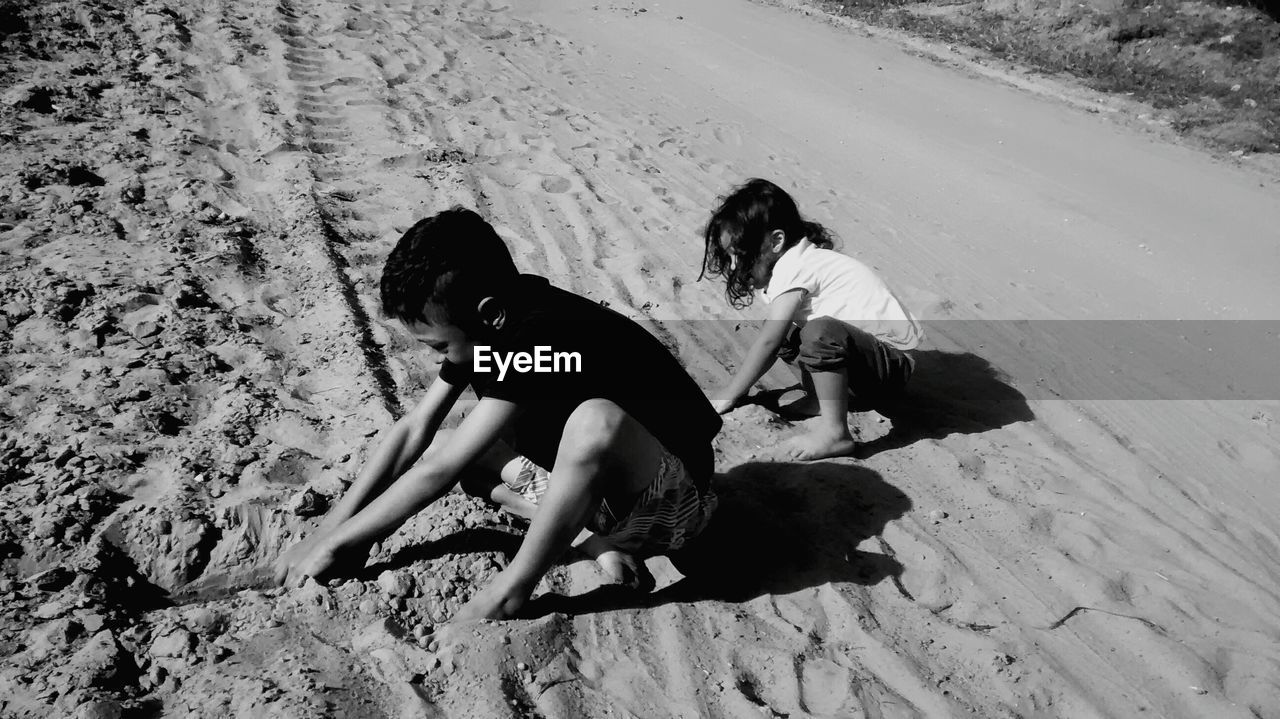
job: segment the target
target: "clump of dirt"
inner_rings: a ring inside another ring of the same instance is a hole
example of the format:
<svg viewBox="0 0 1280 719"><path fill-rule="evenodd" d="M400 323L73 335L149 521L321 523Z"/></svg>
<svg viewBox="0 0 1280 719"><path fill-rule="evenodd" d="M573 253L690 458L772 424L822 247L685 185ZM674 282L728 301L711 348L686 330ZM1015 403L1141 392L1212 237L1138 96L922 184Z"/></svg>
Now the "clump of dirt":
<svg viewBox="0 0 1280 719"><path fill-rule="evenodd" d="M1254 6L1217 0L1095 0L1067 3L1045 0L1001 0L905 2L898 0L833 0L819 3L830 11L951 43L975 47L1003 59L1047 72L1068 74L1099 91L1122 94L1151 105L1175 129L1219 149L1242 153L1280 153L1280 27L1280 18L1265 11L1265 2Z"/></svg>

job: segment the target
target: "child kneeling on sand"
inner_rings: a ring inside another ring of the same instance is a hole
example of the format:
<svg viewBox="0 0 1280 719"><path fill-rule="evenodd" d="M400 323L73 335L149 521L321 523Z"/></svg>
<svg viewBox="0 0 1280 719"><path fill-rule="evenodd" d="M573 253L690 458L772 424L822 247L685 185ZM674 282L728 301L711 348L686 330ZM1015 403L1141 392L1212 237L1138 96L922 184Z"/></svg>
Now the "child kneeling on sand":
<svg viewBox="0 0 1280 719"><path fill-rule="evenodd" d="M850 397L874 403L892 398L904 389L915 367L910 351L918 346L923 333L916 320L875 272L859 261L831 249L833 242L826 228L802 218L793 199L778 186L764 179L752 179L729 195L714 212L706 228L703 275L724 276L731 305L742 309L751 303L754 289L769 303L768 318L733 379L715 395L715 409L723 415L735 407L778 357L799 365L807 398L790 409L800 414L819 414L819 424L811 433L793 438L784 451L797 459L814 459L851 454L856 450L846 419Z"/></svg>
<svg viewBox="0 0 1280 719"><path fill-rule="evenodd" d="M463 489L531 520L526 536L511 563L457 613L456 620L510 617L527 601L540 578L575 540L615 582L641 587L649 578L638 558L677 549L704 528L717 501L709 485L713 469L712 441L722 422L694 381L658 340L632 321L592 301L550 285L545 278L519 273L504 243L491 226L471 210L455 208L423 220L406 232L388 257L381 281L382 309L440 356L440 371L420 403L395 424L349 490L313 535L281 556L276 569L278 581L291 582L303 576L325 577L350 559L363 564L369 547L461 481ZM455 431L438 431L444 418L469 384L481 399Z"/></svg>

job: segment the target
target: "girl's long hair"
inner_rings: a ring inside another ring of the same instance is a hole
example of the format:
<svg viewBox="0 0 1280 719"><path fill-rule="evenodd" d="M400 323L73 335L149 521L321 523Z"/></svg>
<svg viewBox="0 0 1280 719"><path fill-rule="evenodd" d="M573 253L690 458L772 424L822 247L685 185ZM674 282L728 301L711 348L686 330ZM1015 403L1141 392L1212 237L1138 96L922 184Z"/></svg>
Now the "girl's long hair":
<svg viewBox="0 0 1280 719"><path fill-rule="evenodd" d="M713 213L705 229L705 249L700 280L705 276L719 276L726 280L726 296L732 306L741 310L751 304L753 291L751 271L761 252L766 236L774 230L783 230L788 248L804 237L820 248L833 248L834 242L831 233L821 225L804 219L789 194L769 180L754 178L733 190ZM721 243L722 237L727 239L734 252L727 251Z"/></svg>

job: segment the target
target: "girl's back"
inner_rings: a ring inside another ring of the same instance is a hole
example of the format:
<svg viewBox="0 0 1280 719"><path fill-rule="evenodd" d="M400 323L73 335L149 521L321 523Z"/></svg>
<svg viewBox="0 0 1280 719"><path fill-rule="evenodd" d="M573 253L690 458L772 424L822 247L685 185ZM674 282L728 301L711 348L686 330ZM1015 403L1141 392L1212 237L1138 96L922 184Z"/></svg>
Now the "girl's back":
<svg viewBox="0 0 1280 719"><path fill-rule="evenodd" d="M763 291L764 298L770 302L789 290L802 289L808 294L793 319L801 325L816 317L832 317L865 331L898 349L909 350L918 346L923 334L918 322L879 275L862 262L836 251L817 247L805 238L783 252L774 265L767 289Z"/></svg>

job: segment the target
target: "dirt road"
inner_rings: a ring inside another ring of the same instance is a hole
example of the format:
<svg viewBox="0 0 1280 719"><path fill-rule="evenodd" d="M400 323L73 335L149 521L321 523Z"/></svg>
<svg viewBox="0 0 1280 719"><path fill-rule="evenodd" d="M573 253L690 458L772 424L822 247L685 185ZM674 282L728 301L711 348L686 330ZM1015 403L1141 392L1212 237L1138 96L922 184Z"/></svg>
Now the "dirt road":
<svg viewBox="0 0 1280 719"><path fill-rule="evenodd" d="M67 36L60 56L22 60L30 85L65 87L62 109L42 114L29 99L6 109L6 177L24 178L5 225L6 312L6 469L0 496L11 531L3 628L15 647L0 678L0 710L19 717L147 705L165 715L567 717L1280 716L1280 535L1273 514L1280 501L1280 401L1264 370L1280 309L1277 182L1064 104L924 59L776 7L731 0L680 3L462 2L143 2L42 10L122 49L105 60ZM659 560L660 591L641 599L602 592L588 562L567 563L547 579L544 617L498 624L440 625L511 552L508 525L477 503L453 495L383 544L359 580L285 591L266 588L263 572L359 466L369 440L421 392L433 370L422 349L377 318L376 281L386 250L417 217L459 203L480 208L506 237L522 267L652 324L705 388L719 384L750 341L750 313L728 309L714 284L696 283L701 227L718 194L750 175L775 179L842 238L845 251L880 269L930 325L913 404L899 415L857 414L865 458L800 465L770 461L767 449L796 429L751 406L729 415L718 446L722 519L703 560L676 569ZM110 86L81 96L80 61ZM1177 368L1162 385L1132 367ZM1167 321L1200 320L1183 344ZM81 162L103 183L75 183Z"/></svg>

